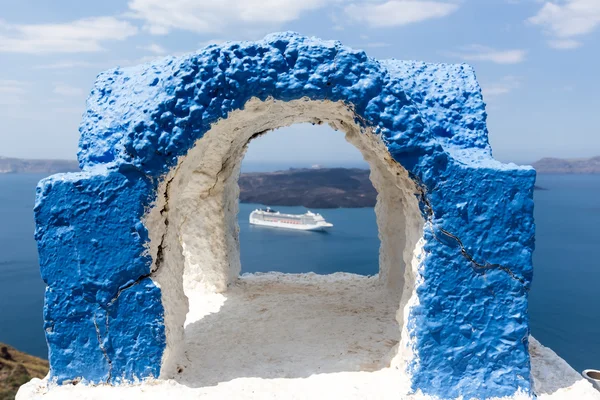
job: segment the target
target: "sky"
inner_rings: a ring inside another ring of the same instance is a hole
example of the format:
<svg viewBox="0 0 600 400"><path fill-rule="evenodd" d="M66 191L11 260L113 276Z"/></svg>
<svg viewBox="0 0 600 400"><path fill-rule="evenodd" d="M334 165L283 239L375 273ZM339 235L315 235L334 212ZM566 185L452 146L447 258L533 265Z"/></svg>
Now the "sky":
<svg viewBox="0 0 600 400"><path fill-rule="evenodd" d="M346 141L344 132L334 130L326 124L320 125L314 125L306 123L281 128L260 136L250 141L242 166L242 172L264 172L292 167L296 168L317 166L326 167L349 167L370 168L357 148Z"/></svg>
<svg viewBox="0 0 600 400"><path fill-rule="evenodd" d="M232 40L257 40L270 32L291 30L310 36L340 40L344 45L365 50L371 57L421 60L429 62L468 63L474 66L483 90L489 116L488 124L494 156L502 161L531 162L544 156L567 157L586 157L600 155L600 78L600 0L180 0L109 0L85 2L80 0L0 0L0 156L33 158L75 158L79 134L78 129L87 96L98 72L117 66L131 66L164 56L191 52L209 44ZM323 149L337 147L344 135L327 135L301 125L290 128L285 140L287 146L304 146L314 138ZM271 133L251 147L253 157L266 160L281 151L282 135ZM357 155L351 147L339 147L331 160L350 161Z"/></svg>

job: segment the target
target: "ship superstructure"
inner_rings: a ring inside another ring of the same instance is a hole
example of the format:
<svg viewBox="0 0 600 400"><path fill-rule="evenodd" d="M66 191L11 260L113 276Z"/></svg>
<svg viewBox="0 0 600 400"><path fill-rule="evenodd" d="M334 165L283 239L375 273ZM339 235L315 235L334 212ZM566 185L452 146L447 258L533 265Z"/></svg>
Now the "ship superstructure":
<svg viewBox="0 0 600 400"><path fill-rule="evenodd" d="M326 222L325 220L320 214L309 211L304 214L287 214L278 212L268 207L265 209L257 209L252 212L249 217L250 224L279 228L302 230L321 231L333 227L333 224Z"/></svg>

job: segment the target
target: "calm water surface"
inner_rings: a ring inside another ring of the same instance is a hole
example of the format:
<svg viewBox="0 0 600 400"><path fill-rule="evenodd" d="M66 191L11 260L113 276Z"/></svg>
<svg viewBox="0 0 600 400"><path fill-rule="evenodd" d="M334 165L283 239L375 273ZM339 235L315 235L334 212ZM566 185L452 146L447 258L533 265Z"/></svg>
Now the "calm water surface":
<svg viewBox="0 0 600 400"><path fill-rule="evenodd" d="M550 347L569 362L578 371L589 368L600 369L600 309L598 300L600 295L600 214L600 175L538 175L537 185L549 190L535 191L536 247L534 254L534 278L530 298L530 310L532 334L545 345Z"/></svg>
<svg viewBox="0 0 600 400"><path fill-rule="evenodd" d="M546 345L550 346L578 370L586 368L600 368L600 309L597 305L600 282L600 262L597 254L600 249L600 176L540 175L537 184L549 190L536 192L537 249L534 256L535 276L530 298L531 332ZM248 225L248 215L257 205L241 204L239 217L242 267L242 272L264 272L274 270L291 273L312 272L324 274L341 271L370 275L377 273L379 241L373 209L349 209L319 210L335 227L327 233L286 231ZM36 247L33 238L34 226L32 212L36 184L42 175L0 175L0 342L4 342L36 355L46 357L46 348L42 327L42 313L44 285L39 276ZM298 213L306 210L302 207L277 207L281 211Z"/></svg>
<svg viewBox="0 0 600 400"><path fill-rule="evenodd" d="M44 176L33 174L0 174L0 342L8 343L26 352L46 358L47 351L42 326L42 316L43 298L45 286L40 277L37 258L37 250L33 235L34 230L33 211L36 184Z"/></svg>

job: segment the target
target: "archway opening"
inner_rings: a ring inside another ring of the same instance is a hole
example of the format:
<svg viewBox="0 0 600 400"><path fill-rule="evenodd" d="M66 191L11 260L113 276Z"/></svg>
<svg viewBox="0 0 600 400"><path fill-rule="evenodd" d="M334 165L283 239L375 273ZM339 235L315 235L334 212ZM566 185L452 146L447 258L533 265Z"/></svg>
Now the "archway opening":
<svg viewBox="0 0 600 400"><path fill-rule="evenodd" d="M330 126L305 123L277 129L249 141L238 181L240 189L238 218L241 260L241 274L276 272L297 274L302 273L330 274L338 272L352 273L362 275L377 275L379 268L379 249L380 245L374 208L377 194L369 178L369 167L356 147L346 141L344 133L334 131ZM315 223L319 215L323 216L325 228Z"/></svg>
<svg viewBox="0 0 600 400"><path fill-rule="evenodd" d="M244 377L277 378L304 378L321 373L373 371L400 364L410 358L410 342L405 323L405 310L416 298L414 291L423 223L416 196L417 188L404 168L393 160L379 136L360 126L352 108L341 102L300 100L288 102L252 99L240 110L214 125L179 162L163 181L156 204L147 219L156 271L154 280L162 287L167 333L167 350L164 357L163 376L175 376L189 386L207 386ZM239 178L243 157L251 140L275 129L297 123L328 124L332 129L345 133L345 138L359 150L370 167L370 179L378 193L375 209L380 242L379 274L369 277L350 277L346 275L240 275L241 268L238 218ZM322 335L324 327L329 329L329 335Z"/></svg>

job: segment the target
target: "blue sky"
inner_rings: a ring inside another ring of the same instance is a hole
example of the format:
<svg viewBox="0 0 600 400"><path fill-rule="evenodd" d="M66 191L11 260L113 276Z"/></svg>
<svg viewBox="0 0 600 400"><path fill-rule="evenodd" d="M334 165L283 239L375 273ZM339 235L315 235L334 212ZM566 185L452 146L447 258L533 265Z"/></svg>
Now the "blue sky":
<svg viewBox="0 0 600 400"><path fill-rule="evenodd" d="M69 0L0 0L0 155L39 158L74 158L77 146L78 128L87 95L98 72L116 66L134 65L163 55L190 52L214 42L229 40L256 40L273 31L290 30L327 39L336 39L349 46L364 49L372 57L422 60L432 62L467 62L475 67L488 107L490 136L495 156L502 161L528 162L544 156L581 157L600 155L600 78L600 0L345 0L136 0L124 1L108 0L88 2ZM338 148L335 154L323 152L323 156L342 162L354 160L357 153L348 147L338 147L343 135L327 134L322 130L295 126L288 131L284 141L300 146L315 140L325 149ZM284 136L273 132L252 147L251 158L268 159L277 153Z"/></svg>

